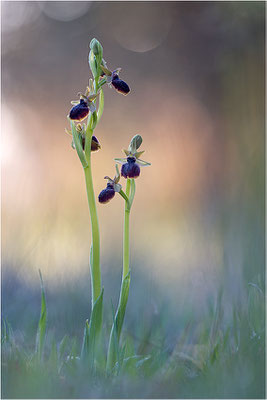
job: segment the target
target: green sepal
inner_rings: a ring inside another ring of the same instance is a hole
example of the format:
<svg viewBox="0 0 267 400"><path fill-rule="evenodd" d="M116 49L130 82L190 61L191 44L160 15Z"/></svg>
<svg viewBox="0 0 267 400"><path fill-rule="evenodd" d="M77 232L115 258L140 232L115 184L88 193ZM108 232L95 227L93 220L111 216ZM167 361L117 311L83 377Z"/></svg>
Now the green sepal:
<svg viewBox="0 0 267 400"><path fill-rule="evenodd" d="M89 65L91 70L94 77L95 79L98 75L98 68L96 58L92 50L91 50L89 54Z"/></svg>
<svg viewBox="0 0 267 400"><path fill-rule="evenodd" d="M115 183L118 183L120 179L120 173L119 169L118 164L115 165L116 173L114 180Z"/></svg>
<svg viewBox="0 0 267 400"><path fill-rule="evenodd" d="M136 160L137 164L138 164L143 167L148 166L152 165L151 164L151 163L144 161L140 159L138 159Z"/></svg>
<svg viewBox="0 0 267 400"><path fill-rule="evenodd" d="M69 121L71 122L71 126L73 138L74 144L78 155L82 164L83 168L87 168L88 166L82 147L79 137L77 133L75 124L73 121Z"/></svg>
<svg viewBox="0 0 267 400"><path fill-rule="evenodd" d="M41 361L43 356L43 352L45 340L46 327L47 313L46 304L46 300L43 282L41 271L39 269L39 273L41 285L41 310L36 339L36 353L39 361Z"/></svg>
<svg viewBox="0 0 267 400"><path fill-rule="evenodd" d="M118 349L120 337L121 332L124 319L129 292L130 280L130 270L124 278L121 285L121 289L119 303L118 307L113 323L110 335L107 363L107 370L110 371L114 368L115 364L119 361L118 358Z"/></svg>
<svg viewBox="0 0 267 400"><path fill-rule="evenodd" d="M138 159L145 151L140 151L135 153L135 157Z"/></svg>
<svg viewBox="0 0 267 400"><path fill-rule="evenodd" d="M93 94L88 96L87 95L87 100L90 102L94 101L97 97L97 94Z"/></svg>
<svg viewBox="0 0 267 400"><path fill-rule="evenodd" d="M105 75L108 76L112 76L112 72L108 69L106 68L102 65L101 64L101 68Z"/></svg>
<svg viewBox="0 0 267 400"><path fill-rule="evenodd" d="M127 158L115 158L114 160L119 163L121 164L125 164L123 163L127 162Z"/></svg>

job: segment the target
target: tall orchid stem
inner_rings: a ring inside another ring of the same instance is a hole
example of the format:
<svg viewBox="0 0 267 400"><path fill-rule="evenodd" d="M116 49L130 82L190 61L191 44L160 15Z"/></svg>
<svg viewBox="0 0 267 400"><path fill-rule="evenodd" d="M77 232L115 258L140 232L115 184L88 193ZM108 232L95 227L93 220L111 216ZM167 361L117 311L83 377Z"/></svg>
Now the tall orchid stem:
<svg viewBox="0 0 267 400"><path fill-rule="evenodd" d="M94 193L92 177L91 160L91 155L86 157L88 166L84 169L85 175L86 186L88 202L91 220L92 238L92 244L90 261L91 267L91 276L92 298L92 309L95 302L99 296L101 292L101 283L100 260L100 243L99 226Z"/></svg>
<svg viewBox="0 0 267 400"><path fill-rule="evenodd" d="M91 219L92 243L90 255L91 286L92 290L92 310L96 301L99 297L101 293L101 281L100 258L100 239L98 218L97 214L95 197L94 192L92 175L91 156L91 143L93 132L97 122L97 115L95 111L92 115L91 113L88 122L86 131L85 154L88 166L84 169L88 202L90 215Z"/></svg>
<svg viewBox="0 0 267 400"><path fill-rule="evenodd" d="M111 330L108 349L107 364L107 371L111 372L116 362L120 358L119 353L119 344L120 336L124 319L128 299L130 280L130 275L129 262L130 258L129 245L129 229L130 211L135 191L135 183L133 179L131 181L128 177L126 187L126 196L124 193L125 202L124 223L123 246L123 264L122 279L118 307L116 312Z"/></svg>

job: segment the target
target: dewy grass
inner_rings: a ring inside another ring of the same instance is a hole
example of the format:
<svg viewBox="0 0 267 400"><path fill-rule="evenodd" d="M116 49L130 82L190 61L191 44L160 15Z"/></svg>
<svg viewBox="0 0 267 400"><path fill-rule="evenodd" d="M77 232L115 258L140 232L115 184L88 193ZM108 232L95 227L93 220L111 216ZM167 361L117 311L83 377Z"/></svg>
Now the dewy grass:
<svg viewBox="0 0 267 400"><path fill-rule="evenodd" d="M103 48L97 40L93 39L90 44L89 63L93 78L89 80L89 84L86 89L85 94L79 94L80 100L72 102L73 106L68 116L71 126L71 133L73 138L72 145L76 150L84 170L90 216L91 221L92 241L90 256L92 307L90 322L86 321L81 357L85 358L88 354L91 359L92 365L95 356L99 351L102 324L103 292L101 279L100 256L100 239L99 226L93 184L91 161L91 154L94 149L98 150L100 146L98 140L93 134L104 110L104 96L102 88L106 83L113 86L117 92L127 95L130 91L129 85L119 78L120 67L110 72L103 57ZM129 227L130 211L135 193L135 180L140 174L140 166L151 165L139 159L143 151L137 151L143 141L140 135L135 135L132 139L128 148L125 152L127 158L114 160L123 164L120 173L116 163L116 174L113 180L106 175L107 183L106 188L102 190L98 197L99 202L103 204L109 202L117 192L123 197L125 204L123 245L123 266L121 287L118 307L113 322L108 349L107 362L107 370L111 371L118 361L118 352L120 335L123 323L128 297L130 280L129 259ZM126 188L126 194L123 190L119 182L121 176L127 179ZM87 123L80 123L87 118Z"/></svg>

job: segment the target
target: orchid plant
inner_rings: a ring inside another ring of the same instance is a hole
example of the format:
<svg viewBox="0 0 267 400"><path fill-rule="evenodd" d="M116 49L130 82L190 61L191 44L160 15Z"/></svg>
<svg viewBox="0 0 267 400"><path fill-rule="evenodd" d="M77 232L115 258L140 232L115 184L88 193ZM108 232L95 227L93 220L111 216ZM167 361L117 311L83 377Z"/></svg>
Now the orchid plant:
<svg viewBox="0 0 267 400"><path fill-rule="evenodd" d="M84 170L91 224L92 240L90 255L91 289L91 312L90 321L86 320L81 356L82 360L90 358L94 366L95 355L99 352L102 326L103 302L103 292L100 263L100 237L96 203L94 192L91 164L92 160L91 153L100 149L100 143L93 133L102 115L104 108L104 99L103 86L106 84L125 96L130 92L129 85L118 77L122 68L117 68L112 71L108 69L107 64L103 57L103 49L98 40L94 39L90 42L89 64L93 77L89 79L89 83L84 94L78 93L79 100L71 101L72 107L67 118L70 123L71 130L66 132L72 136L72 147L76 150ZM108 176L103 177L107 180L107 184L98 197L99 203L104 204L114 198L116 192L121 195L125 202L124 213L123 258L122 280L118 306L114 316L110 335L106 365L107 371L111 372L118 360L118 348L128 297L130 281L130 272L129 253L130 249L129 232L130 212L135 194L135 180L140 174L140 167L151 165L140 158L144 151L137 151L142 143L141 135L135 135L130 142L128 150L124 150L126 158L115 158L115 175L113 179ZM120 183L121 176L127 180L125 192ZM123 165L119 171L118 163Z"/></svg>

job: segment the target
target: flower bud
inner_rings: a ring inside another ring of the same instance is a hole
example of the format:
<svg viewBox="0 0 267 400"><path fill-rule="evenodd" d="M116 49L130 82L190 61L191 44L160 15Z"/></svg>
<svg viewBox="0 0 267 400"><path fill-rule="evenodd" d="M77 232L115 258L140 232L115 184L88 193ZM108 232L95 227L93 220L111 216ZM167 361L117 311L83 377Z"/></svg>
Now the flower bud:
<svg viewBox="0 0 267 400"><path fill-rule="evenodd" d="M103 189L100 193L98 197L99 202L103 204L104 204L110 201L115 195L115 191L113 185L110 183L108 183L106 189Z"/></svg>
<svg viewBox="0 0 267 400"><path fill-rule="evenodd" d="M76 105L70 110L69 117L72 120L77 121L81 121L87 117L89 113L89 108L86 102L82 99L80 99L80 103Z"/></svg>
<svg viewBox="0 0 267 400"><path fill-rule="evenodd" d="M137 154L137 149L141 146L142 142L142 137L138 134L134 136L131 140L128 150L129 152L135 155L136 152Z"/></svg>
<svg viewBox="0 0 267 400"><path fill-rule="evenodd" d="M91 144L91 151L98 151L101 147L101 146L97 138L95 138L97 137L93 135L92 137Z"/></svg>
<svg viewBox="0 0 267 400"><path fill-rule="evenodd" d="M124 95L127 95L130 91L130 89L126 82L125 82L122 80L118 78L120 77L116 74L114 74L112 78L111 84L113 85L113 86L117 91L118 92Z"/></svg>
<svg viewBox="0 0 267 400"><path fill-rule="evenodd" d="M136 158L134 157L127 157L127 162L122 165L121 171L121 175L125 178L137 178L140 174L140 168L138 164L136 162Z"/></svg>
<svg viewBox="0 0 267 400"><path fill-rule="evenodd" d="M91 151L98 151L101 147L101 146L97 138L93 135L91 141ZM84 133L81 137L81 141L83 152L85 149L85 137Z"/></svg>
<svg viewBox="0 0 267 400"><path fill-rule="evenodd" d="M103 50L103 48L99 41L97 39L93 38L90 43L90 48L93 52L95 56L99 56L99 55L101 56L101 60L102 60Z"/></svg>

